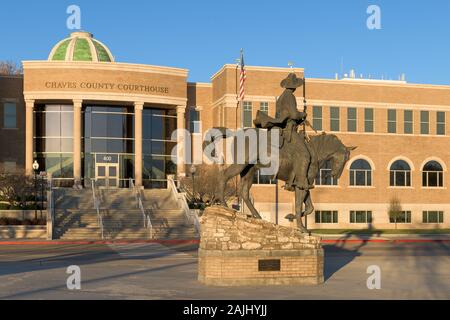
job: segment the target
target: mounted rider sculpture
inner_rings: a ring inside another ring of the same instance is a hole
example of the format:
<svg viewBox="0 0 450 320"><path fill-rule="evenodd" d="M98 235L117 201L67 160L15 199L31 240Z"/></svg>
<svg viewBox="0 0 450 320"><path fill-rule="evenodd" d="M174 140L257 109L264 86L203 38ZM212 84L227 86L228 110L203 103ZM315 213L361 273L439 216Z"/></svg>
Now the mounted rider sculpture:
<svg viewBox="0 0 450 320"><path fill-rule="evenodd" d="M314 181L322 167L330 160L332 165L331 176L336 179L340 177L346 164L350 157L350 152L356 147L346 147L335 135L323 134L308 137L305 131L300 131L299 126L307 122L307 113L298 111L296 98L294 94L297 88L304 85L304 80L297 78L294 72L281 82L281 86L285 90L276 103L277 111L277 117L273 118L264 113L259 111L254 122L257 129L251 128L245 130L264 130L273 131L277 129L279 133L279 166L277 174L272 179L278 179L286 182L285 190L295 192L295 214L285 217L292 220L296 219L298 228L303 232L308 232L301 218L314 212L314 207L311 199L310 190L314 188ZM255 173L266 167L258 158L256 162L247 161L243 164L232 164L223 168L219 186L219 198L222 204L226 205L224 198L224 192L228 181L240 174L240 193L242 198L254 217L261 219L261 217L250 199L250 191ZM214 128L223 132L221 138L228 138L224 128ZM265 145L270 145L271 141L265 141ZM258 140L261 136L257 134ZM303 211L303 204L306 205ZM259 140L257 145L261 145Z"/></svg>

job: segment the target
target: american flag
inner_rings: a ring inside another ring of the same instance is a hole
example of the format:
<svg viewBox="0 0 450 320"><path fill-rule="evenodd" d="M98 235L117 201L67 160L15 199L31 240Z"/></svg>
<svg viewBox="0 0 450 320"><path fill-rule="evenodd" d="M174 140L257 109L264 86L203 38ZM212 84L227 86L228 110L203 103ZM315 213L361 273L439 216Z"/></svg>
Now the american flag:
<svg viewBox="0 0 450 320"><path fill-rule="evenodd" d="M240 79L240 85L239 96L239 100L242 101L245 99L245 89L246 73L244 59L244 54L242 49L241 51L241 55L240 62L241 66Z"/></svg>

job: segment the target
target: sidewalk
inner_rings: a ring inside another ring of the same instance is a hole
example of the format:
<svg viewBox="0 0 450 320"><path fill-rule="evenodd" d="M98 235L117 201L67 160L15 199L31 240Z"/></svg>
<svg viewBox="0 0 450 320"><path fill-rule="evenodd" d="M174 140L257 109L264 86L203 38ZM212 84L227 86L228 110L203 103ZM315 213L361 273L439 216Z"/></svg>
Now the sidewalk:
<svg viewBox="0 0 450 320"><path fill-rule="evenodd" d="M434 234L426 235L427 234L419 235L412 234L410 235L401 234L377 235L362 235L331 234L323 235L314 233L311 235L316 235L322 238L322 243L326 244L341 243L359 243L364 242L392 244L397 243L430 243L435 242L446 243L450 243L450 235L438 235ZM201 240L195 239L179 239L175 240L76 240L72 241L48 240L0 240L0 246L42 246L65 245L109 245L114 244L118 245L133 244L141 244L156 243L164 245L185 245L187 244L198 245Z"/></svg>

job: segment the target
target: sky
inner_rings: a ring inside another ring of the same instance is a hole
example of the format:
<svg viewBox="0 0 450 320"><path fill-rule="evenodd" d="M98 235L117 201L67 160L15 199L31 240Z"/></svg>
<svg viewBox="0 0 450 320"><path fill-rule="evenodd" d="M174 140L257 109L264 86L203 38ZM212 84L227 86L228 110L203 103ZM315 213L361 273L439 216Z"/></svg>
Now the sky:
<svg viewBox="0 0 450 320"><path fill-rule="evenodd" d="M307 78L334 78L335 74L348 73L352 68L365 77L391 79L396 80L403 72L408 82L450 85L450 0L411 1L405 0L345 0L339 1L331 0L297 1L237 0L171 0L108 0L45 0L35 1L15 0L0 2L0 60L10 60L18 62L25 60L45 60L53 46L72 32L66 26L68 6L74 4L80 6L82 29L90 32L109 47L118 62L125 62L188 68L190 81L209 82L211 76L225 64L235 62L243 47L246 65L287 67L290 60L295 67L304 68ZM378 5L381 11L381 30L368 30L366 22L370 15L366 12L369 5Z"/></svg>

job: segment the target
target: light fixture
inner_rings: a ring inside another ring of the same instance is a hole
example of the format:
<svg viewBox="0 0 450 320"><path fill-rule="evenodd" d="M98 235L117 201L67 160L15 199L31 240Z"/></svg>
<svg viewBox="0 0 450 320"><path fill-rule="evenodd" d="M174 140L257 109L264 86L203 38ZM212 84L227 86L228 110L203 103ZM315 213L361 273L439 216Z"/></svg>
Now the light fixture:
<svg viewBox="0 0 450 320"><path fill-rule="evenodd" d="M32 167L34 171L38 171L39 169L39 162L38 164L37 160L35 160L32 166Z"/></svg>

